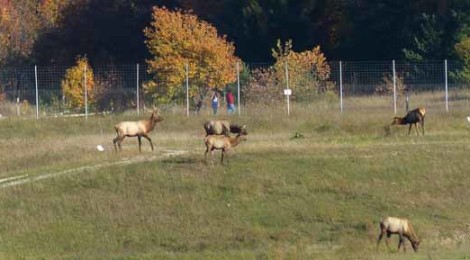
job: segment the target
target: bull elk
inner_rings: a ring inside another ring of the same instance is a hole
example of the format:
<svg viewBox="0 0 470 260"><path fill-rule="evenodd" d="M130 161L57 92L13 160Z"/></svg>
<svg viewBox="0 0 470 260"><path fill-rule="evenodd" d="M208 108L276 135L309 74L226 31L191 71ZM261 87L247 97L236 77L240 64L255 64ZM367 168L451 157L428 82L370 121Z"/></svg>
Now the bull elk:
<svg viewBox="0 0 470 260"><path fill-rule="evenodd" d="M125 137L137 137L139 145L139 152L141 152L141 138L144 137L149 141L152 150L153 152L154 148L151 138L147 134L154 129L157 122L164 120L159 114L158 110L154 109L149 119L147 119L136 121L124 121L119 123L114 126L114 128L117 134L117 137L113 139L113 143L116 151L117 151L116 143L121 151L121 143Z"/></svg>

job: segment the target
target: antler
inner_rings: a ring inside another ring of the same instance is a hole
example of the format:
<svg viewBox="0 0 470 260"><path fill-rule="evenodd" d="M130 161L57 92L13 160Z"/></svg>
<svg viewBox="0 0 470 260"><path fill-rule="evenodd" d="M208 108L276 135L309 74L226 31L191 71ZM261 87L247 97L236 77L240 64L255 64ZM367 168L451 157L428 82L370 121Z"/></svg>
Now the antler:
<svg viewBox="0 0 470 260"><path fill-rule="evenodd" d="M152 110L150 109L146 109L146 111L151 113L155 112L158 113L159 111L158 107L154 105Z"/></svg>

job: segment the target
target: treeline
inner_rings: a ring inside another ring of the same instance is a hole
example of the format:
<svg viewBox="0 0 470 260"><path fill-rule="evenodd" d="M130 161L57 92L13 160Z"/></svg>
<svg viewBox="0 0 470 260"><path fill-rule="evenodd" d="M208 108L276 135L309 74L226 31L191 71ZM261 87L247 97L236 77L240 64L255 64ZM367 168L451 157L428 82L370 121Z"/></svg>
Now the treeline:
<svg viewBox="0 0 470 260"><path fill-rule="evenodd" d="M151 23L152 6L165 6L170 9L193 10L193 14L211 24L235 46L235 54L244 61L273 61L272 52L278 39L284 42L292 38L294 51L310 50L320 45L328 60L408 60L412 61L454 59L470 60L470 0L422 0L408 1L386 0L224 0L0 0L0 64L14 66L30 64L46 65L59 64L73 64L78 55L86 56L92 64L116 64L142 62L151 56L145 44L144 28Z"/></svg>

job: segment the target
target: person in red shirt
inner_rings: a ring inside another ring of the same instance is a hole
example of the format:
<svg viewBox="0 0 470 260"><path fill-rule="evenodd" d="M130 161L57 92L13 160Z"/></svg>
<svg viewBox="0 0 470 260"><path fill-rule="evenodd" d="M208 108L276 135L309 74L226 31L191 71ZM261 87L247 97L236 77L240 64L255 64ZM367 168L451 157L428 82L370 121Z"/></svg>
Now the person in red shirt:
<svg viewBox="0 0 470 260"><path fill-rule="evenodd" d="M234 97L231 91L229 89L226 94L227 108L228 115L235 112Z"/></svg>

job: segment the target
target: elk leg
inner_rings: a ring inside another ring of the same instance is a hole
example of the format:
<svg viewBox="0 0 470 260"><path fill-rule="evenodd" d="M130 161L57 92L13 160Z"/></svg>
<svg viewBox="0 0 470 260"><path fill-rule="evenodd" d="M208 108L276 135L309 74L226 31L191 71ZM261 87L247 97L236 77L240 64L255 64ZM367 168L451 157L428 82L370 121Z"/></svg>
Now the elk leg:
<svg viewBox="0 0 470 260"><path fill-rule="evenodd" d="M399 234L399 242L397 252L401 251L400 250L400 248L403 244L403 249L405 253L406 251L406 249L404 243L404 239L403 235Z"/></svg>
<svg viewBox="0 0 470 260"><path fill-rule="evenodd" d="M207 165L207 153L209 152L209 148L207 146L204 156L205 162Z"/></svg>
<svg viewBox="0 0 470 260"><path fill-rule="evenodd" d="M223 161L225 153L225 149L222 149L221 160L221 164L223 164Z"/></svg>
<svg viewBox="0 0 470 260"><path fill-rule="evenodd" d="M226 164L227 166L229 163L228 154L230 150L228 149L224 151Z"/></svg>
<svg viewBox="0 0 470 260"><path fill-rule="evenodd" d="M124 139L125 138L120 138L122 139L118 140L118 145L120 152L122 149L121 144Z"/></svg>
<svg viewBox="0 0 470 260"><path fill-rule="evenodd" d="M379 235L377 242L377 246L378 248L379 244L381 241L383 237L384 233L382 230L381 233Z"/></svg>
<svg viewBox="0 0 470 260"><path fill-rule="evenodd" d="M416 122L414 125L415 126L415 130L418 136L419 136L418 126Z"/></svg>
<svg viewBox="0 0 470 260"><path fill-rule="evenodd" d="M412 124L409 124L409 129L408 134L409 136L411 131L412 125Z"/></svg>
<svg viewBox="0 0 470 260"><path fill-rule="evenodd" d="M141 136L140 135L136 136L138 137L139 151L140 153L141 151Z"/></svg>
<svg viewBox="0 0 470 260"><path fill-rule="evenodd" d="M389 244L390 236L391 238L391 233L387 232L387 236L385 240L387 246L389 250L391 249Z"/></svg>
<svg viewBox="0 0 470 260"><path fill-rule="evenodd" d="M151 148L152 152L154 149L154 148L151 138L146 135L143 135L143 137L147 139L149 141Z"/></svg>
<svg viewBox="0 0 470 260"><path fill-rule="evenodd" d="M120 152L121 150L121 142L123 141L124 137L125 136L121 137L117 136L117 137L113 139L113 143L115 148L116 153L117 152L116 143L118 144L119 150Z"/></svg>
<svg viewBox="0 0 470 260"><path fill-rule="evenodd" d="M423 136L425 135L424 124L424 118L423 118L420 123L421 123L421 125Z"/></svg>
<svg viewBox="0 0 470 260"><path fill-rule="evenodd" d="M117 152L117 148L116 144L117 140L117 137L113 139L113 144L116 152Z"/></svg>

